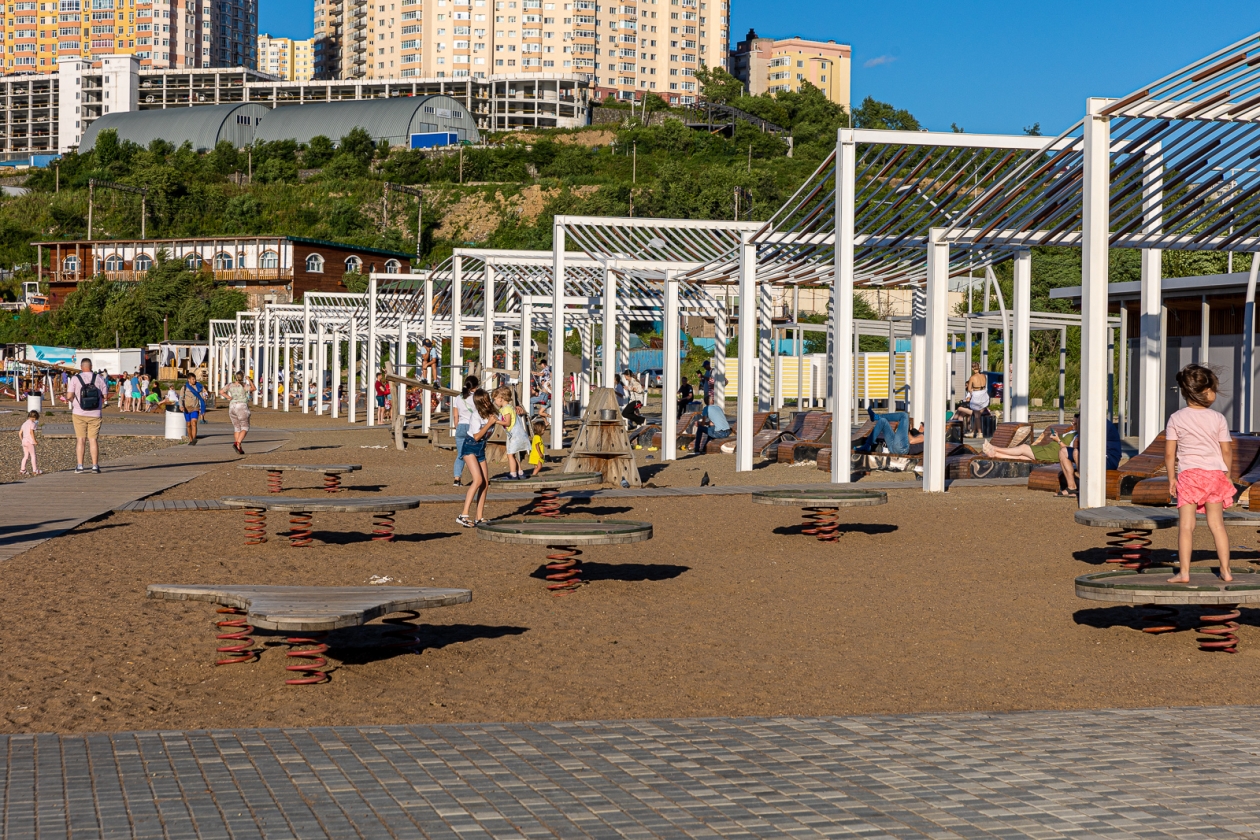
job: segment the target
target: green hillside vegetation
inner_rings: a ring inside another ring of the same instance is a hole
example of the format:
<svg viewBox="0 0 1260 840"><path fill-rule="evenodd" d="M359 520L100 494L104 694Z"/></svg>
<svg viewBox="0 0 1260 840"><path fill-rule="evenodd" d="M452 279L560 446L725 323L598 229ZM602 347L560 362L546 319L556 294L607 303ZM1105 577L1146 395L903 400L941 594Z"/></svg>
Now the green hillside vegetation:
<svg viewBox="0 0 1260 840"><path fill-rule="evenodd" d="M385 181L422 188L424 217L418 265L436 265L460 245L548 250L554 214L630 215L652 217L733 219L737 189L741 194L739 218L761 220L773 214L832 151L836 129L850 124L850 115L807 83L799 93L749 97L727 73L716 68L698 74L707 95L790 130L792 150L784 140L741 122L731 138L690 129L659 98L649 96L647 121L621 103L607 103L626 117L621 124L487 136L485 148L408 150L379 147L360 129L340 138L317 137L306 147L292 142L261 143L242 151L224 143L205 154L157 140L144 149L103 131L91 153L65 155L58 169L37 170L28 179L29 195L0 199L0 266L19 268L0 296L14 300L23 280L34 276L35 241L86 237L89 177L148 188L147 233L149 237L292 235L414 253L417 239L415 198L391 193L388 220L382 214ZM0 342L29 341L85 346L111 344L116 334L127 344L158 340L165 328L176 339L203 334L208 317L229 317L246 304L243 296L173 263L159 267L145 282L117 285L100 280L85 285L58 313L0 320ZM1049 289L1081 282L1077 249L1034 249L1032 306L1039 310L1067 310L1066 302L1049 300ZM94 237L139 237L141 203L136 195L98 188L93 216ZM852 113L852 125L865 128L921 130L912 113L867 97ZM1050 399L1057 384L1057 335L1034 335L1034 393ZM1225 255L1164 252L1166 277L1224 271ZM1136 279L1139 254L1120 251L1112 254L1112 281ZM1070 401L1074 400L1079 336L1071 330L1069 360ZM996 267L1008 303L1011 299L1009 263ZM1000 369L1002 353L995 333L990 367ZM882 339L865 338L863 349L882 350Z"/></svg>

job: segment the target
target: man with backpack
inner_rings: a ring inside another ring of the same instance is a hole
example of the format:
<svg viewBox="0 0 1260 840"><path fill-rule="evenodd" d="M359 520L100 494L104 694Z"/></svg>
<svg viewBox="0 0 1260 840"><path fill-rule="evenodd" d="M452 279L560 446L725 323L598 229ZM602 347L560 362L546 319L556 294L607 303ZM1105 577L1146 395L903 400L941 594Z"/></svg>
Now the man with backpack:
<svg viewBox="0 0 1260 840"><path fill-rule="evenodd" d="M84 474L84 450L86 441L90 450L92 466L91 473L100 474L98 439L102 421L103 409L108 399L108 382L102 374L93 372L91 359L84 358L81 362L81 371L69 380L67 388L67 399L71 402L73 426L75 432L77 461L76 474Z"/></svg>

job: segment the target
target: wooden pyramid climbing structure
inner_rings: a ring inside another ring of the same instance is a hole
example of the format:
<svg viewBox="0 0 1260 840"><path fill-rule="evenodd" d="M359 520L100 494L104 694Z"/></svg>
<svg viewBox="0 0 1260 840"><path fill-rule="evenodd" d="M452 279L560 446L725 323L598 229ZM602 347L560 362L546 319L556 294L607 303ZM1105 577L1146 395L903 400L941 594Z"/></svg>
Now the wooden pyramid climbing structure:
<svg viewBox="0 0 1260 840"><path fill-rule="evenodd" d="M609 388L595 388L592 392L588 406L582 418L581 425L562 469L563 473L586 472L601 472L606 483L620 486L623 480L632 487L642 486L634 454L617 401L614 390Z"/></svg>

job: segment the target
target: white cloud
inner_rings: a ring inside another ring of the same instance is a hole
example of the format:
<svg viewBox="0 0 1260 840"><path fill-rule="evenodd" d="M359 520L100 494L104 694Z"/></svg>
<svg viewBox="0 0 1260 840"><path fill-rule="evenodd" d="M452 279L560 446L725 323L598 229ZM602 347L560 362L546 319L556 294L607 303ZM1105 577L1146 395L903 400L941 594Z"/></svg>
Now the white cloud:
<svg viewBox="0 0 1260 840"><path fill-rule="evenodd" d="M863 67L870 68L885 64L889 64L897 60L896 56L882 55L868 60L864 62Z"/></svg>

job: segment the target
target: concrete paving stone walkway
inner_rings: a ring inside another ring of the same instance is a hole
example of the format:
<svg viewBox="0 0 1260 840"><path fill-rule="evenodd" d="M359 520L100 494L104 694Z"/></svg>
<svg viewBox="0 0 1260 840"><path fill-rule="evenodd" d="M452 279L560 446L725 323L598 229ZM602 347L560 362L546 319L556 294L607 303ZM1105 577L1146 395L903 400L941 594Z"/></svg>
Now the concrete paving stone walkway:
<svg viewBox="0 0 1260 840"><path fill-rule="evenodd" d="M376 727L0 736L0 834L8 840L31 838L495 838L848 837L879 838L1218 838L1260 834L1259 766L1255 760L1260 707L1220 708L813 718L769 718Z"/></svg>
<svg viewBox="0 0 1260 840"><path fill-rule="evenodd" d="M202 424L197 447L174 446L123 459L109 461L109 440L103 437L100 442L102 474L76 474L72 471L49 473L39 477L0 485L0 561L10 558L120 506L190 480L219 465L233 461L239 457L232 448L232 428L226 424ZM261 454L279 448L291 436L275 430L252 430L244 445L248 454Z"/></svg>

